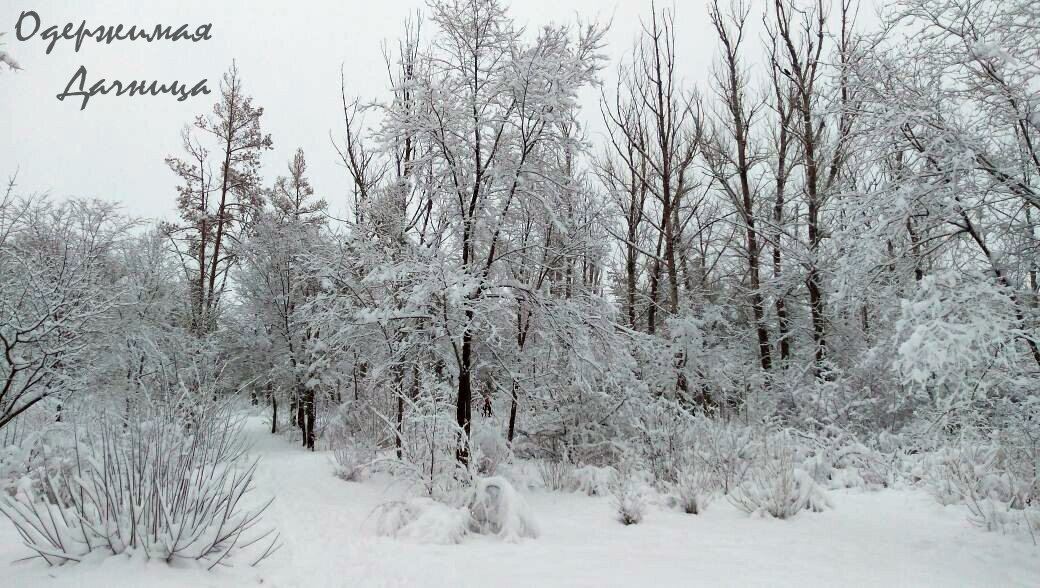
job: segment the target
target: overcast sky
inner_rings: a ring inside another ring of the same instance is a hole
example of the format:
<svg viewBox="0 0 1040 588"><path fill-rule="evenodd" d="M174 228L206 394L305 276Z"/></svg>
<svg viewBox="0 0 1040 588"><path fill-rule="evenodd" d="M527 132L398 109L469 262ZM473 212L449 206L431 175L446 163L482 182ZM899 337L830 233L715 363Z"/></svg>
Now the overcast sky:
<svg viewBox="0 0 1040 588"><path fill-rule="evenodd" d="M96 96L81 112L79 99L56 100L80 65L86 66L88 85L99 79L178 81L191 85L205 77L215 93L221 75L236 58L246 89L265 110L263 126L273 136L274 150L264 155L265 182L285 172L285 164L298 146L305 149L314 186L338 210L342 210L350 182L330 143L329 133L342 133L339 68L345 66L348 93L371 99L385 97L387 83L380 42L397 39L406 15L426 5L422 0L328 0L303 2L209 1L144 2L133 0L108 0L93 2L0 0L0 31L5 31L6 50L23 66L22 72L0 72L0 177L18 170L22 192L47 191L56 196L94 197L121 202L129 214L153 218L172 218L177 180L164 162L165 156L181 154L180 129L197 114L210 111L216 95L194 97L180 103L170 96ZM49 56L41 36L20 43L15 37L15 24L23 10L37 10L45 27L86 20L87 26L130 24L151 28L158 23L169 25L212 23L212 40L198 43L125 41L104 45L88 39L77 54L71 41L60 41ZM606 51L615 61L629 51L651 3L647 0L516 0L510 3L517 22L532 29L549 22L574 22L577 16L613 21ZM701 0L683 0L677 8L679 72L686 80L703 84L707 79L715 45ZM599 116L595 91L586 92L585 116L595 133Z"/></svg>

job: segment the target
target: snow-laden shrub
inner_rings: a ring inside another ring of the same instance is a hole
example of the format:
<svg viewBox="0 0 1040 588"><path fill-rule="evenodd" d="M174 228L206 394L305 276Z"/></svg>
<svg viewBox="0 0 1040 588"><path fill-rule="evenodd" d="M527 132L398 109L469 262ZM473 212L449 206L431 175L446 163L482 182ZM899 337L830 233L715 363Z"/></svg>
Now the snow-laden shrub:
<svg viewBox="0 0 1040 588"><path fill-rule="evenodd" d="M387 502L378 506L374 512L375 533L382 536L391 537L419 543L449 545L460 543L469 532L496 536L505 541L516 541L522 538L536 538L539 534L538 525L528 504L504 477L476 478L473 487L460 496L462 505L457 506L425 497L421 497Z"/></svg>
<svg viewBox="0 0 1040 588"><path fill-rule="evenodd" d="M642 521L646 507L646 503L642 490L637 472L631 459L627 458L618 463L617 470L611 480L610 489L614 502L615 510L618 520L625 525L637 524Z"/></svg>
<svg viewBox="0 0 1040 588"><path fill-rule="evenodd" d="M490 427L483 427L473 432L470 439L470 443L473 456L473 462L479 475L490 476L495 475L500 465L510 460L512 454L501 430Z"/></svg>
<svg viewBox="0 0 1040 588"><path fill-rule="evenodd" d="M449 545L461 543L467 532L470 522L469 513L464 509L456 508L440 503L434 503L431 507L424 510L417 518L399 530L396 536L401 539L424 544L434 544Z"/></svg>
<svg viewBox="0 0 1040 588"><path fill-rule="evenodd" d="M756 433L749 427L702 417L697 419L693 433L698 442L696 448L698 458L702 460L706 469L711 473L723 494L728 494L743 482L752 464L756 454Z"/></svg>
<svg viewBox="0 0 1040 588"><path fill-rule="evenodd" d="M972 424L979 399L1003 397L1017 391L1024 399L1036 393L1035 377L1028 372L1036 367L1022 339L1035 336L1020 317L1021 309L1012 292L987 275L946 271L927 273L903 301L891 337L898 350L893 366L907 389L924 409L934 410L946 422Z"/></svg>
<svg viewBox="0 0 1040 588"><path fill-rule="evenodd" d="M616 472L614 468L591 465L585 465L574 469L570 472L568 485L566 489L573 491L580 492L589 496L604 496L610 493L610 483Z"/></svg>
<svg viewBox="0 0 1040 588"><path fill-rule="evenodd" d="M963 504L968 508L970 521L986 530L1007 533L1022 533L1036 540L1040 533L1040 496L1036 473L1037 464L1021 453L999 443L975 443L946 449L926 458L927 488L941 505Z"/></svg>
<svg viewBox="0 0 1040 588"><path fill-rule="evenodd" d="M686 410L675 402L661 398L656 401L645 405L633 415L633 422L632 426L634 438L630 448L638 455L640 462L645 463L655 480L666 483L674 483L682 466L683 455L691 443L692 434L695 430L695 418Z"/></svg>
<svg viewBox="0 0 1040 588"><path fill-rule="evenodd" d="M240 441L240 424L227 405L211 405L187 417L163 405L134 415L130 420L110 418L95 422L75 440L76 464L71 472L58 471L47 477L48 497L41 496L26 484L14 497L0 496L0 511L13 522L28 547L52 566L76 561L93 552L116 554L134 551L168 562L193 559L211 568L251 546L257 546L251 563L257 563L275 550L277 536L255 530L268 503L249 509L241 501L251 489L257 461L247 462Z"/></svg>
<svg viewBox="0 0 1040 588"><path fill-rule="evenodd" d="M11 445L0 447L0 491L5 491L9 494L13 495L17 484L22 477L27 473L27 464L29 460L30 451L26 448L18 445Z"/></svg>
<svg viewBox="0 0 1040 588"><path fill-rule="evenodd" d="M353 429L345 424L343 420L333 417L330 421L325 438L330 449L336 465L335 474L346 481L359 481L363 480L376 457L376 451L364 445L363 437L358 436Z"/></svg>
<svg viewBox="0 0 1040 588"><path fill-rule="evenodd" d="M376 533L382 536L392 537L422 544L452 545L460 543L467 534L471 523L468 509L453 507L424 497L400 501L392 501L379 505L375 513L376 519Z"/></svg>
<svg viewBox="0 0 1040 588"><path fill-rule="evenodd" d="M590 496L604 496L610 494L610 483L616 472L614 468L607 466L584 465L577 467L567 461L546 460L537 462L537 470L542 487L547 490L561 492L578 492Z"/></svg>
<svg viewBox="0 0 1040 588"><path fill-rule="evenodd" d="M806 456L801 460L800 467L818 484L829 489L851 489L878 490L889 487L894 484L899 474L897 453L886 453L870 448L854 438L817 439L815 445L804 444L802 452Z"/></svg>
<svg viewBox="0 0 1040 588"><path fill-rule="evenodd" d="M795 469L795 478L803 498L803 509L818 513L832 508L833 506L824 489L813 480L804 470Z"/></svg>
<svg viewBox="0 0 1040 588"><path fill-rule="evenodd" d="M918 455L909 474L910 482L923 483L936 499L944 505L963 504L968 509L970 521L987 530L1027 537L1035 543L1040 535L1040 398L1031 395L1026 397L1001 397L980 399L967 408L958 408L957 414L943 415L933 421L928 430L933 434L924 440L934 448ZM948 433L956 433L958 440L951 442Z"/></svg>
<svg viewBox="0 0 1040 588"><path fill-rule="evenodd" d="M500 465L497 469L499 475L503 476L513 484L515 488L521 489L529 491L544 487L542 480L540 469L541 462L534 462L527 460L514 460Z"/></svg>
<svg viewBox="0 0 1040 588"><path fill-rule="evenodd" d="M374 447L378 447L393 443L392 432L388 430L385 420L365 400L346 400L334 409L328 417L327 429L330 447L339 439L351 439L353 444Z"/></svg>
<svg viewBox="0 0 1040 588"><path fill-rule="evenodd" d="M857 441L852 441L841 446L834 453L833 467L834 471L831 477L830 488L851 488L855 487L874 490L890 487L895 481L894 455L869 448Z"/></svg>
<svg viewBox="0 0 1040 588"><path fill-rule="evenodd" d="M468 507L471 518L471 530L477 533L495 535L506 541L516 541L522 538L537 538L540 532L532 510L526 501L505 478L501 477L477 478L468 501Z"/></svg>
<svg viewBox="0 0 1040 588"><path fill-rule="evenodd" d="M0 491L14 497L18 488L27 485L38 494L48 496L51 490L47 482L48 475L56 475L60 472L70 472L75 464L75 456L65 436L71 436L71 432L62 427L51 426L28 435L17 444L0 447Z"/></svg>
<svg viewBox="0 0 1040 588"><path fill-rule="evenodd" d="M674 487L680 508L687 514L700 514L704 512L715 496L716 486L710 474L705 469L692 466L688 466L680 471Z"/></svg>
<svg viewBox="0 0 1040 588"><path fill-rule="evenodd" d="M46 399L25 412L9 425L0 430L0 491L12 496L16 493L16 488L29 483L37 494L45 495L50 491L46 482L48 473L54 474L60 471L69 471L75 461L72 445L72 428L68 422L55 422L55 415L60 413L57 399Z"/></svg>
<svg viewBox="0 0 1040 588"><path fill-rule="evenodd" d="M795 467L795 452L789 437L784 434L777 434L766 439L754 466L750 468L744 482L729 494L729 500L739 509L754 515L767 515L779 519L795 518L803 509L818 512L830 507L829 500L809 473Z"/></svg>
<svg viewBox="0 0 1040 588"><path fill-rule="evenodd" d="M333 455L336 465L335 474L340 478L349 482L363 481L368 474L368 470L375 459L375 452L367 449L340 446L333 450Z"/></svg>
<svg viewBox="0 0 1040 588"><path fill-rule="evenodd" d="M543 486L546 490L557 491L564 491L573 489L575 467L570 463L564 460L543 460L538 463L538 469Z"/></svg>
<svg viewBox="0 0 1040 588"><path fill-rule="evenodd" d="M375 522L374 532L378 535L391 537L395 536L400 529L417 519L421 513L432 500L425 498L417 498L408 500L390 501L377 505L372 514Z"/></svg>
<svg viewBox="0 0 1040 588"><path fill-rule="evenodd" d="M447 500L455 496L470 480L472 473L458 461L456 452L465 433L455 420L454 412L450 412L444 396L434 395L416 401L405 414L401 427L401 459L378 460L372 464L373 469L385 470L392 475L415 484L423 494L432 498ZM392 421L387 420L387 427L393 427Z"/></svg>

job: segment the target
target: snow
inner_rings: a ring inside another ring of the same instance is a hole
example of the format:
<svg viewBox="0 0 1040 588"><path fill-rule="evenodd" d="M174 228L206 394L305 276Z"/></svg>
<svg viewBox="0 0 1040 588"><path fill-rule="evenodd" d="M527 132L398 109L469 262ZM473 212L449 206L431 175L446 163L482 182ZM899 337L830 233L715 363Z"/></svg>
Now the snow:
<svg viewBox="0 0 1040 588"><path fill-rule="evenodd" d="M254 569L243 561L209 572L122 556L51 569L38 560L14 564L3 569L3 587L46 586L91 588L105 586L207 587L257 585L280 587L309 586L513 586L554 585L585 586L747 586L866 586L889 585L938 586L1040 586L1040 547L971 526L963 506L942 506L922 490L829 491L834 508L821 513L804 512L795 519L784 521L749 517L720 498L705 513L696 516L650 507L641 525L624 526L617 522L611 497L517 489L539 522L540 538L511 543L494 536L467 534L459 545L431 545L379 536L372 530L376 507L388 501L409 499L407 488L380 474L358 484L340 480L329 452L310 453L270 433L260 418L252 418L246 427L260 461L254 501L276 496L263 523L279 528L284 547ZM0 522L0 561L8 562L28 555L12 525Z"/></svg>
<svg viewBox="0 0 1040 588"><path fill-rule="evenodd" d="M540 531L534 513L525 499L520 495L509 481L499 475L488 478L481 478L476 481L468 504L469 512L473 520L473 527L477 532L496 535L506 541L517 542L524 538L538 538Z"/></svg>
<svg viewBox="0 0 1040 588"><path fill-rule="evenodd" d="M382 536L388 536L423 544L455 545L462 542L468 532L470 517L465 509L453 507L427 498L416 498L406 501L394 501L385 503L378 508L376 527L376 533Z"/></svg>

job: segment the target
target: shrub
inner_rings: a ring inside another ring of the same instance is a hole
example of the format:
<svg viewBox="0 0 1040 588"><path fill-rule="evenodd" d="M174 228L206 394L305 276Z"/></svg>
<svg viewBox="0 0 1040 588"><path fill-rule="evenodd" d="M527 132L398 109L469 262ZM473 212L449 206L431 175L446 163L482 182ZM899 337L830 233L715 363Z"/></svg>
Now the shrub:
<svg viewBox="0 0 1040 588"><path fill-rule="evenodd" d="M460 440L465 434L455 421L453 414L449 415L442 400L435 397L417 401L403 419L401 438L401 459L378 460L378 465L393 474L409 480L418 486L426 496L441 499L451 498L470 480L471 472L459 463L456 454Z"/></svg>
<svg viewBox="0 0 1040 588"><path fill-rule="evenodd" d="M793 518L806 509L818 512L830 507L830 502L809 474L794 467L795 458L793 446L787 434L777 434L766 439L754 466L749 469L746 480L729 495L730 501L738 508L750 514L766 514L778 519Z"/></svg>
<svg viewBox="0 0 1040 588"><path fill-rule="evenodd" d="M337 438L348 438L354 440L361 445L375 447L383 447L393 443L393 432L385 420L380 415L367 401L347 399L331 411L326 425L329 436L330 448ZM318 411L319 414L326 411Z"/></svg>
<svg viewBox="0 0 1040 588"><path fill-rule="evenodd" d="M560 491L571 490L574 485L574 475L575 469L573 465L568 462L561 460L544 460L539 463L539 473L545 489L553 491Z"/></svg>
<svg viewBox="0 0 1040 588"><path fill-rule="evenodd" d="M889 487L893 484L895 476L895 453L887 454L877 450L871 449L858 442L851 442L840 447L835 454L834 465L837 469L831 481L831 487L858 487L870 490L876 490Z"/></svg>
<svg viewBox="0 0 1040 588"><path fill-rule="evenodd" d="M1027 534L1035 542L1040 530L1040 494L1033 464L1027 455L1016 455L1016 448L997 443L967 445L944 450L929 461L927 488L941 504L964 504L968 509L971 522L989 531Z"/></svg>
<svg viewBox="0 0 1040 588"><path fill-rule="evenodd" d="M92 425L91 431L75 440L76 460L71 472L60 471L46 478L51 502L25 487L14 497L0 496L0 511L12 521L28 547L52 566L78 561L91 552L118 554L133 550L169 563L178 560L197 560L209 568L226 563L229 557L253 545L267 545L251 563L255 564L277 550L277 534L254 531L269 502L249 511L240 502L250 489L258 461L245 462L245 451L239 441L240 426L227 405L217 405L188 417L163 407L136 414L130 421L108 418Z"/></svg>
<svg viewBox="0 0 1040 588"><path fill-rule="evenodd" d="M429 499L414 499L399 501L390 501L377 505L372 514L375 518L375 530L376 535L393 537L397 535L398 531L418 518L422 511L430 501Z"/></svg>
<svg viewBox="0 0 1040 588"><path fill-rule="evenodd" d="M610 494L610 483L616 471L610 467L601 467L593 465L586 465L581 467L573 469L569 475L570 481L567 489L580 492L589 496L604 496Z"/></svg>
<svg viewBox="0 0 1040 588"><path fill-rule="evenodd" d="M345 426L343 421L333 418L327 432L326 438L336 464L335 474L346 481L359 481L363 480L376 456L376 450L358 447L358 438L349 427Z"/></svg>
<svg viewBox="0 0 1040 588"><path fill-rule="evenodd" d="M633 449L638 453L640 461L646 465L655 480L666 483L675 483L682 464L684 451L691 444L696 421L692 415L677 403L661 398L635 412L632 426L634 435Z"/></svg>
<svg viewBox="0 0 1040 588"><path fill-rule="evenodd" d="M539 529L530 507L507 480L501 477L476 478L474 485L466 494L462 506L455 506L424 497L389 502L379 505L374 513L376 534L421 543L449 545L460 543L469 532L495 536L507 541L538 537Z"/></svg>
<svg viewBox="0 0 1040 588"><path fill-rule="evenodd" d="M473 453L473 459L477 472L482 475L489 476L495 475L500 464L510 461L511 453L509 447L505 440L504 435L500 430L490 427L482 427L473 433L471 437L471 446Z"/></svg>
<svg viewBox="0 0 1040 588"><path fill-rule="evenodd" d="M375 451L351 447L344 447L340 446L333 449L333 456L337 466L335 472L337 476L346 481L357 482L364 480L367 475L370 466L375 458Z"/></svg>
<svg viewBox="0 0 1040 588"><path fill-rule="evenodd" d="M0 492L14 497L20 487L28 487L38 494L48 496L51 491L47 482L48 475L55 475L62 471L71 472L75 462L75 455L68 440L73 435L68 427L61 427L59 423L41 426L40 430L27 435L15 444L0 447ZM54 502L55 496L48 499Z"/></svg>
<svg viewBox="0 0 1040 588"><path fill-rule="evenodd" d="M680 507L686 514L700 514L704 512L714 497L716 488L710 474L703 469L691 465L680 470L677 481L674 485Z"/></svg>
<svg viewBox="0 0 1040 588"><path fill-rule="evenodd" d="M756 453L755 436L750 428L702 417L698 419L694 434L699 440L697 451L699 457L723 494L728 494L742 483L747 475Z"/></svg>
<svg viewBox="0 0 1040 588"><path fill-rule="evenodd" d="M642 521L646 505L644 498L639 487L634 466L630 459L623 459L619 464L616 472L611 481L610 488L614 501L615 510L619 521L625 525L637 524Z"/></svg>
<svg viewBox="0 0 1040 588"><path fill-rule="evenodd" d="M376 534L412 541L416 543L450 545L460 543L467 534L471 521L469 513L465 508L456 508L425 497L411 499L404 501L391 501L378 506L376 510Z"/></svg>
<svg viewBox="0 0 1040 588"><path fill-rule="evenodd" d="M492 534L508 541L516 541L522 538L538 538L540 531L532 511L524 498L520 496L510 483L502 477L477 478L467 504L471 518L471 530L481 534Z"/></svg>

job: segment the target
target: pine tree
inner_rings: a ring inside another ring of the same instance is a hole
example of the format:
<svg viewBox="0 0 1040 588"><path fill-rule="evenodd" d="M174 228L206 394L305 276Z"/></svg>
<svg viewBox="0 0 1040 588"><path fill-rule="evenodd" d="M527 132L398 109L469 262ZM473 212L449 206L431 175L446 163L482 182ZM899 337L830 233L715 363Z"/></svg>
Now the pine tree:
<svg viewBox="0 0 1040 588"><path fill-rule="evenodd" d="M242 230L253 222L264 200L259 175L260 157L263 151L271 149L273 140L261 130L262 108L253 106L251 97L245 94L237 68L234 63L221 81L221 97L208 116L199 115L191 126L181 133L187 158L168 157L166 161L182 182L177 188L180 223L164 225L164 230L177 245L190 286L191 330L199 336L214 331L221 296L225 289L228 273L236 258L235 246L240 240ZM214 158L218 167L213 171Z"/></svg>

